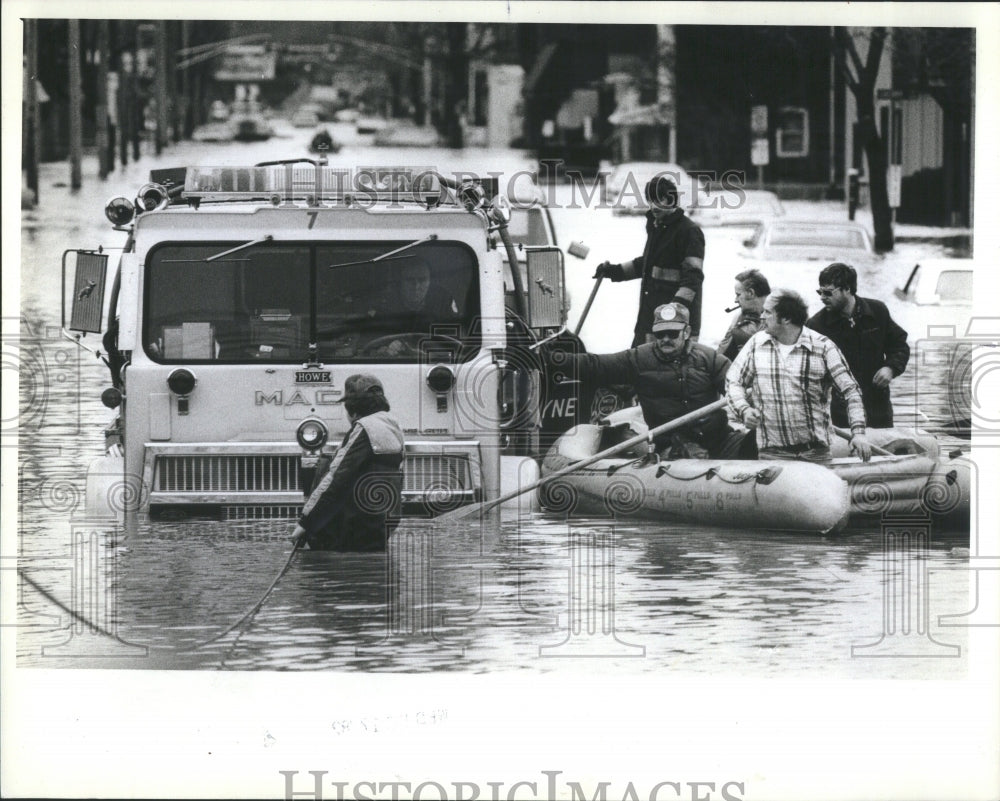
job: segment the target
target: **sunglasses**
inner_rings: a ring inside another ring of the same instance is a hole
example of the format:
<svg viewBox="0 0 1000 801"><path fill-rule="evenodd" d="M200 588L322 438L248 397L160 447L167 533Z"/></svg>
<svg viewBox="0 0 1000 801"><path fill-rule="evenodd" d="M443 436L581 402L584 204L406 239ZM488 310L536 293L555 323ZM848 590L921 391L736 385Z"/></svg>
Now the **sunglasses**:
<svg viewBox="0 0 1000 801"><path fill-rule="evenodd" d="M817 294L822 297L830 297L836 289L831 289L821 288L816 290Z"/></svg>
<svg viewBox="0 0 1000 801"><path fill-rule="evenodd" d="M668 339L673 340L678 339L681 335L684 329L668 329L662 331L656 332L655 335L658 339Z"/></svg>

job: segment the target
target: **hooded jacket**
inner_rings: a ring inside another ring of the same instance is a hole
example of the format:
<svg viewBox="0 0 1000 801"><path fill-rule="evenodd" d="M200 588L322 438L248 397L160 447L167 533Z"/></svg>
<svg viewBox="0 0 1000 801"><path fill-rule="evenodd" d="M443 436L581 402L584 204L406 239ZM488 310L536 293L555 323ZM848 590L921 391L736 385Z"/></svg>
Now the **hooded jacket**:
<svg viewBox="0 0 1000 801"><path fill-rule="evenodd" d="M357 419L345 436L328 469L317 481L304 506L299 522L306 531L306 540L311 549L349 551L380 551L385 549L387 536L398 522L402 485L401 467L404 451L404 436L398 424L387 412L381 411Z"/></svg>

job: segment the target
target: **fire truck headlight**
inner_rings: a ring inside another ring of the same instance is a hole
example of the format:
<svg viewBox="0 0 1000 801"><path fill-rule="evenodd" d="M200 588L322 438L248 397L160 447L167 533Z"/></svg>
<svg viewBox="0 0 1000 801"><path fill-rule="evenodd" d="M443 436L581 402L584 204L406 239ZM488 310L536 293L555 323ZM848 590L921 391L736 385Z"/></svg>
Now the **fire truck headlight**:
<svg viewBox="0 0 1000 801"><path fill-rule="evenodd" d="M439 364L430 369L426 377L427 386L434 392L439 395L449 392L454 386L456 381L454 371L448 366Z"/></svg>
<svg viewBox="0 0 1000 801"><path fill-rule="evenodd" d="M167 189L160 184L154 183L149 183L142 186L138 193L136 201L137 206L141 211L146 212L166 207L169 202L169 195Z"/></svg>
<svg viewBox="0 0 1000 801"><path fill-rule="evenodd" d="M184 368L179 368L172 371L167 378L167 383L170 390L176 394L182 396L186 396L192 392L197 382L197 380L191 371Z"/></svg>
<svg viewBox="0 0 1000 801"><path fill-rule="evenodd" d="M108 220L114 225L119 226L128 224L134 218L135 212L135 205L125 197L119 196L111 199L107 202L105 209L105 213Z"/></svg>
<svg viewBox="0 0 1000 801"><path fill-rule="evenodd" d="M328 431L323 422L315 419L307 419L300 424L296 432L296 438L300 446L304 449L310 451L317 451L327 442L328 436Z"/></svg>
<svg viewBox="0 0 1000 801"><path fill-rule="evenodd" d="M101 397L101 401L107 408L112 409L118 408L122 402L122 394L117 388L109 387L102 392Z"/></svg>

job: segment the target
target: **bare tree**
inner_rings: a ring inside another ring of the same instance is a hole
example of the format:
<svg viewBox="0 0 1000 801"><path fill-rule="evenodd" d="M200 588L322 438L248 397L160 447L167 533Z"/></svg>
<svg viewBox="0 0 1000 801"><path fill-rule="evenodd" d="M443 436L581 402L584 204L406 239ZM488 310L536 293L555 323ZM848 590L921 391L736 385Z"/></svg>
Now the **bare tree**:
<svg viewBox="0 0 1000 801"><path fill-rule="evenodd" d="M864 61L859 55L853 35L848 28L835 28L835 59L856 101L859 141L867 157L869 180L869 194L873 219L875 247L878 252L892 251L894 244L891 213L888 198L886 149L876 123L875 104L875 85L878 74L887 36L887 30L883 27L872 28L869 35L868 50Z"/></svg>

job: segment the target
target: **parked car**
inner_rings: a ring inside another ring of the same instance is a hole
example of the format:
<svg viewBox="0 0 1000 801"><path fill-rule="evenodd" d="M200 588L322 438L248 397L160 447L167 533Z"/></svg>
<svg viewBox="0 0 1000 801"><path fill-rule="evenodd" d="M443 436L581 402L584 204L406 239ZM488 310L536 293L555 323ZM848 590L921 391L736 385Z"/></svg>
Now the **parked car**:
<svg viewBox="0 0 1000 801"><path fill-rule="evenodd" d="M754 233L743 244L742 257L770 261L813 261L830 263L840 261L849 263L855 266L873 261L876 257L870 235L864 226L851 222L829 222L795 221L779 219L764 222L756 226Z"/></svg>
<svg viewBox="0 0 1000 801"><path fill-rule="evenodd" d="M320 123L320 116L315 110L301 106L293 115L290 120L293 127L314 128Z"/></svg>
<svg viewBox="0 0 1000 801"><path fill-rule="evenodd" d="M338 109L334 114L334 121L344 123L354 123L360 118L360 113L357 109L351 108Z"/></svg>
<svg viewBox="0 0 1000 801"><path fill-rule="evenodd" d="M274 130L262 106L254 101L241 101L233 104L231 115L228 122L232 131L233 138L237 141L260 141L269 139L274 134Z"/></svg>
<svg viewBox="0 0 1000 801"><path fill-rule="evenodd" d="M199 126L192 131L192 140L202 142L229 142L233 141L234 133L232 128L228 121L212 121Z"/></svg>
<svg viewBox="0 0 1000 801"><path fill-rule="evenodd" d="M895 297L900 303L894 305L893 314L908 332L911 339L919 339L927 335L929 325L940 331L942 327L954 327L956 336L965 336L972 311L973 299L973 265L971 259L926 259L915 265L903 286L895 289Z"/></svg>
<svg viewBox="0 0 1000 801"><path fill-rule="evenodd" d="M683 168L676 164L663 162L625 162L614 166L605 183L605 197L615 215L634 214L645 214L649 207L644 196L644 189L649 180L660 175L671 178L678 185L680 205L684 208L689 208L694 205L696 184L693 179Z"/></svg>
<svg viewBox="0 0 1000 801"><path fill-rule="evenodd" d="M355 127L358 134L372 134L377 133L385 129L389 122L384 118L372 116L359 116L355 122Z"/></svg>
<svg viewBox="0 0 1000 801"><path fill-rule="evenodd" d="M785 210L777 195L769 191L744 189L739 191L733 190L724 190L703 194L699 199L699 204L688 212L690 218L702 226L747 226L759 224L785 215Z"/></svg>
<svg viewBox="0 0 1000 801"><path fill-rule="evenodd" d="M436 129L431 126L420 126L407 121L394 121L381 130L376 132L372 143L377 146L426 147L433 147L441 144L441 138Z"/></svg>

